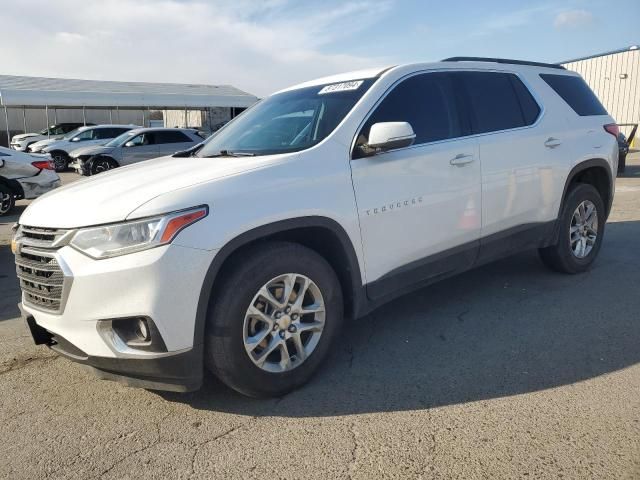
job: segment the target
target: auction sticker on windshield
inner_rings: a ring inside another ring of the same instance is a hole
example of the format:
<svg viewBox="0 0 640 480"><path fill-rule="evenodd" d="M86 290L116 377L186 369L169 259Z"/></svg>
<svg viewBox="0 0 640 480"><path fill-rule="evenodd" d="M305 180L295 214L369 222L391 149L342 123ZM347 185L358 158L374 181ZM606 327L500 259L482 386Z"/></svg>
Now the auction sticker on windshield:
<svg viewBox="0 0 640 480"><path fill-rule="evenodd" d="M328 85L322 88L317 94L325 94L338 92L345 91L357 90L363 82L363 80L356 81L352 81L339 83L338 84Z"/></svg>

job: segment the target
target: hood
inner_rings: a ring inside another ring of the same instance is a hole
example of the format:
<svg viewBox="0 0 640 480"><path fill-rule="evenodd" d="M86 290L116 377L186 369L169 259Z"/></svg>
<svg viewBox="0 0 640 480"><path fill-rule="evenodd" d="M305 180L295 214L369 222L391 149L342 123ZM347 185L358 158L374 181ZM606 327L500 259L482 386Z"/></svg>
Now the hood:
<svg viewBox="0 0 640 480"><path fill-rule="evenodd" d="M64 145L65 147L68 143L68 140L58 139L54 139L46 141L50 143L48 143L41 149L49 151L56 148L60 147Z"/></svg>
<svg viewBox="0 0 640 480"><path fill-rule="evenodd" d="M59 188L43 196L31 203L23 213L18 223L25 225L48 228L71 228L123 221L138 207L152 199L192 185L216 181L226 177L278 163L285 158L292 158L291 154L257 157L186 158L176 157L163 157L115 169ZM176 209L184 208L184 205L176 205Z"/></svg>
<svg viewBox="0 0 640 480"><path fill-rule="evenodd" d="M93 155L109 153L113 151L115 147L107 147L98 145L89 146L81 147L70 152L70 156L76 158L82 155Z"/></svg>
<svg viewBox="0 0 640 480"><path fill-rule="evenodd" d="M60 140L56 139L46 139L44 140L38 141L31 145L32 149L34 147L43 148L56 142Z"/></svg>
<svg viewBox="0 0 640 480"><path fill-rule="evenodd" d="M32 137L40 137L41 135L37 133L24 133L26 134L21 134L15 135L11 140L18 141Z"/></svg>

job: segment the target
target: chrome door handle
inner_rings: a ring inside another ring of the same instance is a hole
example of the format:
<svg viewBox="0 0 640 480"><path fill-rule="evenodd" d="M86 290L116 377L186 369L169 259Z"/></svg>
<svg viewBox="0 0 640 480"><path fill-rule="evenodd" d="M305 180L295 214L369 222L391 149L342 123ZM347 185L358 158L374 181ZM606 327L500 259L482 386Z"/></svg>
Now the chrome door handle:
<svg viewBox="0 0 640 480"><path fill-rule="evenodd" d="M560 145L561 145L562 142L558 139L553 137L549 137L544 143L545 147L550 148L554 148Z"/></svg>
<svg viewBox="0 0 640 480"><path fill-rule="evenodd" d="M468 164L474 161L474 159L473 155L467 154L459 154L449 161L451 165L460 166Z"/></svg>

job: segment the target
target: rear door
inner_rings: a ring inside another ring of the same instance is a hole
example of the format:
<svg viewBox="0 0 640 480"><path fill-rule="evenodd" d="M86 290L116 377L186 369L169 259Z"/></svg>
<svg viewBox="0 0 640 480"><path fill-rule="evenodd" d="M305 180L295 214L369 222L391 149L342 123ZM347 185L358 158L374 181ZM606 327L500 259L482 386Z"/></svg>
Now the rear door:
<svg viewBox="0 0 640 480"><path fill-rule="evenodd" d="M155 132L155 136L158 156L170 155L176 152L190 148L196 143L187 136L184 132L177 130L163 130Z"/></svg>
<svg viewBox="0 0 640 480"><path fill-rule="evenodd" d="M523 248L530 240L534 244L546 233L544 223L550 220L549 213L554 202L553 181L554 154L551 147L544 146L549 136L538 124L542 109L518 75L508 72L469 71L454 73L456 84L463 97L471 124L472 133L478 137L482 175L482 201L481 260L488 260L493 257Z"/></svg>

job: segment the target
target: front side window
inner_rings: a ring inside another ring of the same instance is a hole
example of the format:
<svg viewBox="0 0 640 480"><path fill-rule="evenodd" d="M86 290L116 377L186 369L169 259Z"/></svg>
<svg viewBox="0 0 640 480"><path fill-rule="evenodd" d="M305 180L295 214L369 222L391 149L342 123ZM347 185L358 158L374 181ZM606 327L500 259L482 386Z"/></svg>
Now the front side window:
<svg viewBox="0 0 640 480"><path fill-rule="evenodd" d="M413 76L403 81L394 88L375 109L362 128L356 141L355 159L366 154L361 148L367 144L370 129L373 124L384 122L408 122L412 127L416 136L415 145L453 138L461 136L461 129L456 101L450 76L446 73L427 73Z"/></svg>
<svg viewBox="0 0 640 480"><path fill-rule="evenodd" d="M95 139L95 135L96 131L95 129L88 129L90 130L85 130L77 134L74 138L77 138L78 140L79 141Z"/></svg>
<svg viewBox="0 0 640 480"><path fill-rule="evenodd" d="M271 96L244 112L209 139L195 155L199 157L216 156L235 153L253 155L266 155L300 151L316 145L328 136L345 117L376 79L364 79L302 88L281 93Z"/></svg>
<svg viewBox="0 0 640 480"><path fill-rule="evenodd" d="M490 72L458 72L454 74L460 88L464 90L473 133L477 134L504 130L522 127L529 124L525 118L519 98L513 85L513 77L519 81L515 75L506 73ZM528 115L531 122L531 110Z"/></svg>
<svg viewBox="0 0 640 480"><path fill-rule="evenodd" d="M104 145L107 147L118 147L123 145L132 138L132 136L136 134L130 131L125 131L125 132L117 136Z"/></svg>
<svg viewBox="0 0 640 480"><path fill-rule="evenodd" d="M154 136L152 132L141 133L141 134L137 135L126 142L130 146L145 146L149 145L154 144Z"/></svg>

